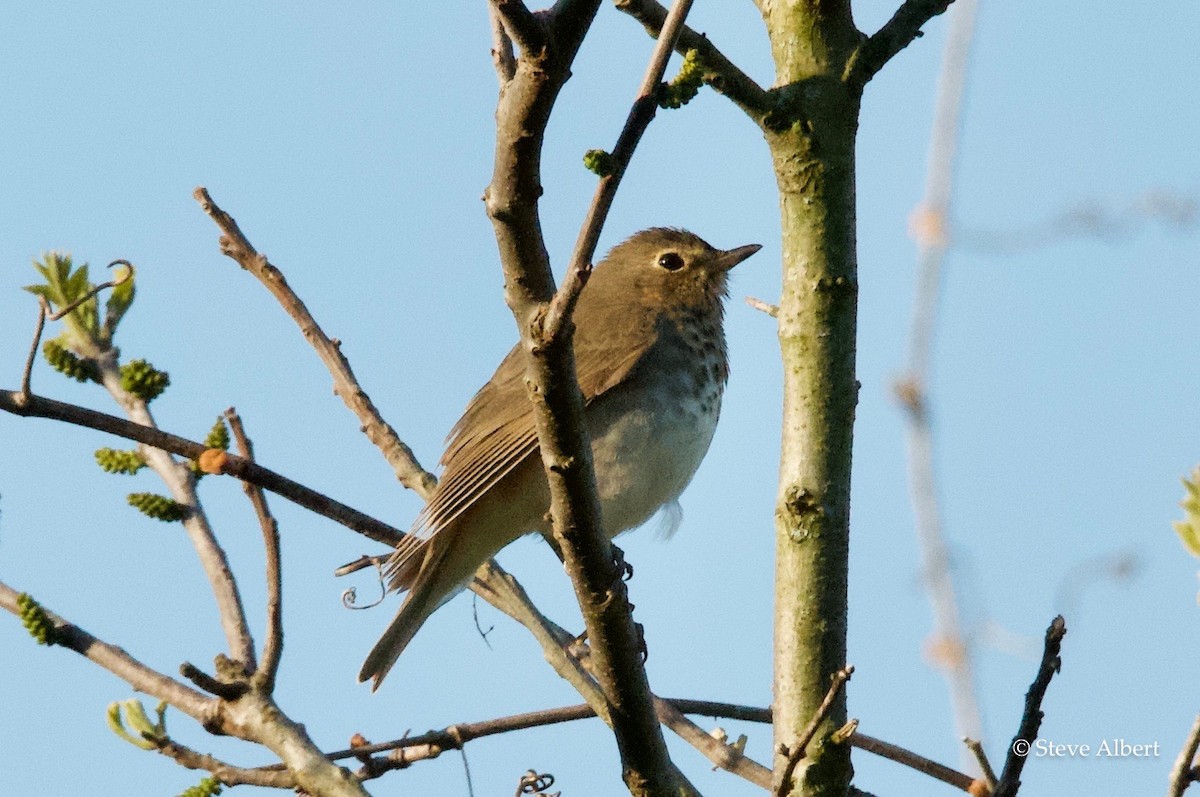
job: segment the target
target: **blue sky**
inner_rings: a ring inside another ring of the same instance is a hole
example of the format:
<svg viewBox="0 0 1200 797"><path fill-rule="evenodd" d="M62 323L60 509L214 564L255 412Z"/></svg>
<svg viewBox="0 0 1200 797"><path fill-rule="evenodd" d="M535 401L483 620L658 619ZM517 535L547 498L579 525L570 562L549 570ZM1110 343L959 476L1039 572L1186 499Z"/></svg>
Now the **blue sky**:
<svg viewBox="0 0 1200 797"><path fill-rule="evenodd" d="M6 154L0 191L0 362L15 387L33 326L30 258L57 247L98 266L120 256L139 265L139 299L120 330L121 350L170 370L173 386L153 407L163 428L200 438L227 405L241 411L263 463L402 527L418 510L334 396L324 371L269 295L216 249L216 230L190 197L202 183L289 279L330 334L340 338L366 389L427 467L435 465L443 435L516 337L480 195L490 176L494 96L486 17L478 4L212 4L27 4L9 10L0 37L0 135ZM1195 713L1196 566L1173 537L1181 475L1200 460L1196 351L1197 235L1151 222L1119 237L1072 238L1009 255L955 249L948 261L932 388L945 524L969 628L980 644L979 678L988 750L998 760L1015 729L1037 646L1066 578L1100 557L1129 553L1140 564L1132 580L1090 580L1072 603L1062 671L1046 702L1045 738L1079 745L1111 737L1162 745L1161 757L1144 759L1031 759L1024 780L1039 792L1159 790ZM727 324L733 371L715 444L683 500L684 526L669 544L644 531L621 540L638 572L630 588L650 643L649 676L658 694L764 705L770 701L771 553L780 403L778 354L770 319L740 303L745 294L773 301L779 294L778 216L769 160L758 130L722 98L706 92L682 111L659 114L642 144L609 219L601 249L648 225L685 225L719 247L761 242L765 249L737 270ZM963 127L956 218L972 230L1019 231L1082 204L1120 210L1153 190L1200 197L1198 62L1184 32L1200 24L1198 6L1178 1L1130 12L1117 2L982 3ZM920 581L904 467L903 420L888 391L902 366L915 265L905 219L921 193L943 19L868 86L859 134L860 406L855 430L849 707L864 731L953 764L960 758L943 680L922 653L932 622ZM152 475L106 476L90 454L113 439L47 422L0 417L0 578L165 672L186 659L206 666L222 646L213 605L183 535L127 508L125 492L157 489ZM375 739L575 701L522 630L482 605L491 650L477 637L469 597L450 603L427 625L378 695L354 683L356 668L393 611L346 612L332 568L374 548L353 534L273 499L283 529L287 641L278 699L325 747L342 747L354 731ZM104 728L104 706L131 695L121 682L70 653L33 647L15 621L0 622L0 773L12 793L177 794L200 777L119 741ZM543 216L549 252L560 271L595 184L579 157L614 141L653 45L636 24L605 5L558 105L545 148ZM566 796L623 794L613 743L596 723L578 723L475 742L467 749L477 794L510 794L527 767L554 773ZM200 493L239 574L251 619L262 628L261 546L250 510L233 480L208 479ZM772 81L766 37L751 3L699 2L691 19L762 84ZM545 546L522 540L501 556L550 615L569 628L579 624L562 570ZM372 784L373 794L466 793L461 759L453 753ZM855 755L859 786L883 795L952 793L890 763ZM208 735L178 715L169 727L182 741L248 765L267 762L259 751ZM754 793L680 744L675 758L708 794ZM96 389L70 383L41 366L34 389L56 398L111 409ZM769 757L768 729L722 722L759 760ZM894 8L876 0L855 4L859 27L874 31Z"/></svg>

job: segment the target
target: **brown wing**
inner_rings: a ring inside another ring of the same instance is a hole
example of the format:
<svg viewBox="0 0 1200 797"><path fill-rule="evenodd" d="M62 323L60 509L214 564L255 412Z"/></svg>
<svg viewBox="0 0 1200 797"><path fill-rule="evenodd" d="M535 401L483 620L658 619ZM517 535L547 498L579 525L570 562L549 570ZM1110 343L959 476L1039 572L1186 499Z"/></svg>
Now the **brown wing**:
<svg viewBox="0 0 1200 797"><path fill-rule="evenodd" d="M442 461L444 471L435 493L418 516L409 534L398 548L391 562L391 572L398 575L396 582L406 584L419 566L415 553L431 537L458 517L489 489L538 449L532 409L524 383L524 362L518 345L508 353L489 382L474 396L463 415L450 432ZM658 337L653 329L645 329L641 335L622 336L619 353L613 345L600 344L589 335L576 333L576 368L585 402L589 402L621 382ZM642 344L630 346L631 338ZM605 334L604 339L612 341L613 335Z"/></svg>

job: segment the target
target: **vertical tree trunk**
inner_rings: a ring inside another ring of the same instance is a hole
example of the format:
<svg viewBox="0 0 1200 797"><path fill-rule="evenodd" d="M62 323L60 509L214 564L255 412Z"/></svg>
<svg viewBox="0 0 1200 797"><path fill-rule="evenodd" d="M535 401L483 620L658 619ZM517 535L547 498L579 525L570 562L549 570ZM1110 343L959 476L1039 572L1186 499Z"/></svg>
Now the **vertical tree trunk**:
<svg viewBox="0 0 1200 797"><path fill-rule="evenodd" d="M855 146L860 90L844 79L846 63L863 38L853 25L848 2L762 3L777 69L777 107L763 122L778 184L782 219L783 277L778 329L784 370L784 391L781 466L776 508L776 575L774 717L776 780L780 779L786 754L817 710L829 686L831 675L846 664L847 580L852 431L857 392L855 365L857 278L855 242ZM803 795L845 795L852 774L848 747L820 744L823 736L846 721L844 695L830 713L784 794Z"/></svg>

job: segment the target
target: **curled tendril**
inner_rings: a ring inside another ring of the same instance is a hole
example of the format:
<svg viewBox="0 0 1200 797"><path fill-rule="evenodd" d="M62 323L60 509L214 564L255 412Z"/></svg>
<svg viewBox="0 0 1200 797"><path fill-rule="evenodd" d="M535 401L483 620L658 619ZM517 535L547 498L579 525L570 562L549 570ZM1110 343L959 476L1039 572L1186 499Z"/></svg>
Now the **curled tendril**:
<svg viewBox="0 0 1200 797"><path fill-rule="evenodd" d="M379 598L368 604L358 604L357 599L357 587L350 587L343 592L341 598L343 606L348 609L355 610L360 610L373 608L383 602L386 597L387 591L384 578L383 567L379 561L375 560L373 564L376 570L380 591Z"/></svg>

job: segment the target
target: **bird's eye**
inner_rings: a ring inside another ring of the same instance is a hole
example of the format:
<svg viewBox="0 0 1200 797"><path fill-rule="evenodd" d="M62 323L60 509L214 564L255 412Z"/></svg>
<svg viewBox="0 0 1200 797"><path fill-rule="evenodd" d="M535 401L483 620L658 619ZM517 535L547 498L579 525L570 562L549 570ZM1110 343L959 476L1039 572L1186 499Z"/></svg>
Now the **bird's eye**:
<svg viewBox="0 0 1200 797"><path fill-rule="evenodd" d="M682 268L685 264L683 258L678 254L674 252L669 252L659 256L658 265L663 268L670 271L676 271Z"/></svg>

